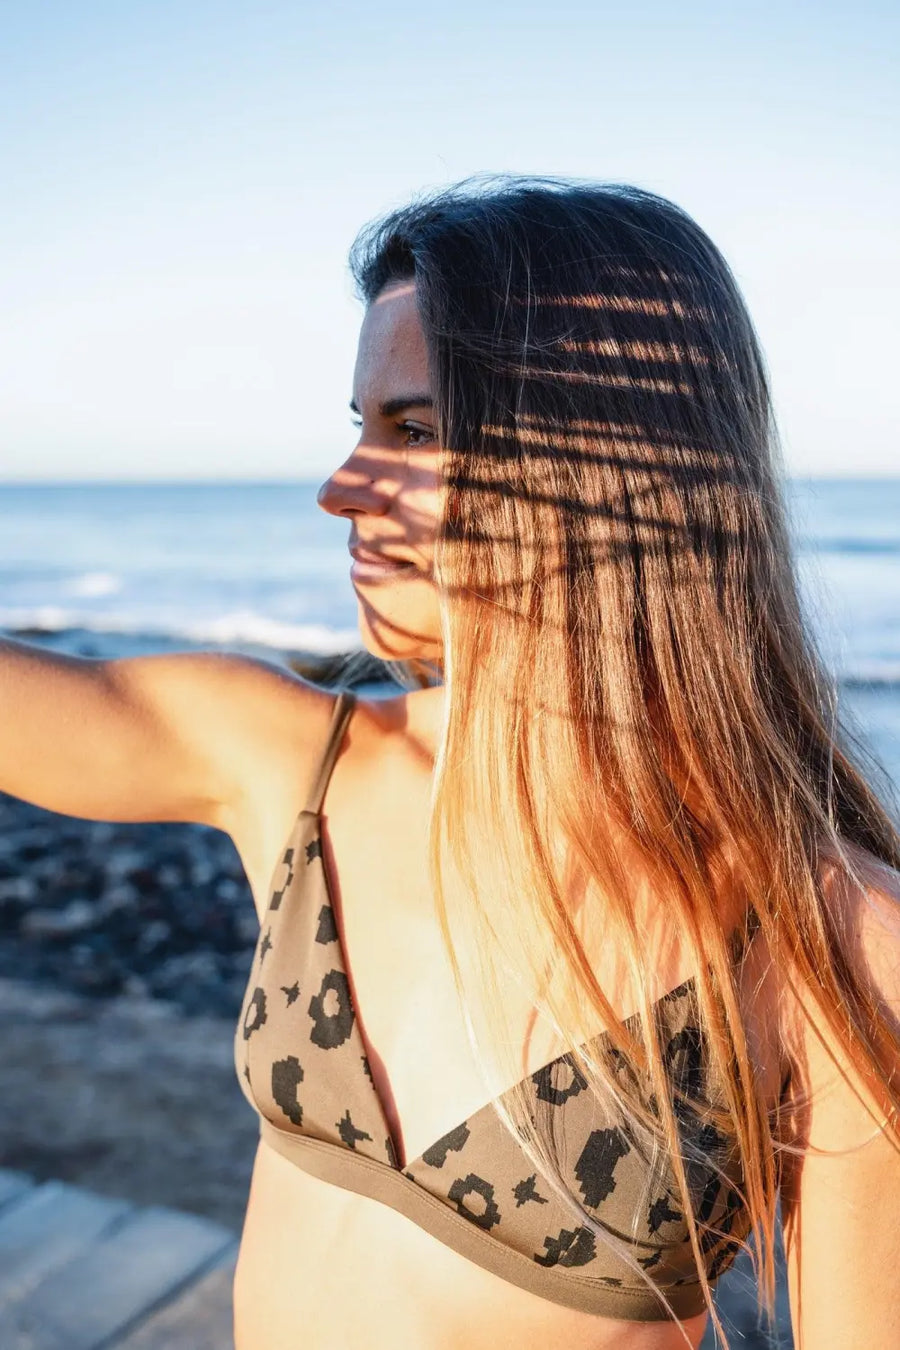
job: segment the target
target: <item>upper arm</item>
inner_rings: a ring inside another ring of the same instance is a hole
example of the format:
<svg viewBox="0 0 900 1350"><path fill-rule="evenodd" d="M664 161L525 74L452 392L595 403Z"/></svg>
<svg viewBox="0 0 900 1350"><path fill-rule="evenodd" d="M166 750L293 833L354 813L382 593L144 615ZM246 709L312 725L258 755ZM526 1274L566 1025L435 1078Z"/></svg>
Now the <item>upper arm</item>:
<svg viewBox="0 0 900 1350"><path fill-rule="evenodd" d="M900 1137L885 1126L885 1115L845 1050L811 1013L811 1020L801 1010L797 1021L798 1077L803 1100L796 1109L802 1122L797 1139L802 1155L787 1161L782 1205L794 1338L797 1350L846 1350L859 1345L874 1350L900 1346ZM881 1004L885 1018L896 1029L900 1024L900 893L891 881L890 889L870 892L854 900L860 971ZM900 1051L893 1067L900 1083Z"/></svg>
<svg viewBox="0 0 900 1350"><path fill-rule="evenodd" d="M299 778L312 735L312 726L331 696L290 671L261 660L230 653L200 652L117 660L107 663L107 674L125 731L116 736L110 749L117 766L118 800L114 803L117 819L187 820L210 824L229 832L251 798L266 794L266 779L288 764Z"/></svg>
<svg viewBox="0 0 900 1350"><path fill-rule="evenodd" d="M82 818L128 821L197 821L228 830L254 795L267 794L269 779L288 763L300 777L307 746L316 739L311 726L330 696L282 667L233 653L187 652L104 661L60 655L22 642L4 641L0 653L0 701L4 712L0 751L0 788L46 809Z"/></svg>

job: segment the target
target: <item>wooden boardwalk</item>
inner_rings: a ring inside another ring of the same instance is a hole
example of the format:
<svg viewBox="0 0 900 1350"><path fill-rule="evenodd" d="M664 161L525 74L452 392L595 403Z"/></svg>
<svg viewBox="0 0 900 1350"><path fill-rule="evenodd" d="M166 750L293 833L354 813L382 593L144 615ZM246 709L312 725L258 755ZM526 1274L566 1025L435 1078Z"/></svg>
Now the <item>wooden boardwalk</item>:
<svg viewBox="0 0 900 1350"><path fill-rule="evenodd" d="M163 1207L139 1207L56 1181L37 1184L25 1174L0 1169L0 1345L5 1350L232 1350L232 1280L238 1245L234 1232L205 1219Z"/></svg>

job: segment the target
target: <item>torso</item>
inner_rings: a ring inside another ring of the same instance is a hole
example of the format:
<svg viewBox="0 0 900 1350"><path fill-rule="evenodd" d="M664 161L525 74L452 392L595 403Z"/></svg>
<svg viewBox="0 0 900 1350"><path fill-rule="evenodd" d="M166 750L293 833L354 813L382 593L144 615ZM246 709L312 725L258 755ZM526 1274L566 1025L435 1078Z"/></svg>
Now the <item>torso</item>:
<svg viewBox="0 0 900 1350"><path fill-rule="evenodd" d="M565 1345L573 1350L661 1350L700 1343L706 1317L695 1317L682 1324L619 1322L567 1309L506 1282L459 1255L386 1205L316 1179L261 1143L256 1157L235 1283L235 1350L344 1350L351 1344L374 1350L489 1350ZM412 1158L486 1100L485 1084L472 1055L427 884L426 838L431 766L428 743L436 690L378 703L359 702L329 784L323 812L323 851L349 958L348 974L376 1085L404 1158ZM282 772L259 777L279 799L253 800L244 829L235 836L260 913L266 905L273 868L302 800L304 766L298 766L292 800L286 800ZM326 733L329 704L303 705L311 764ZM530 1067L538 1068L556 1049L535 1037L527 1052ZM531 1012L520 994L523 1043L530 1040ZM429 1073L428 1093L421 1093L422 1064L440 1068ZM672 967L663 982L672 988L686 972Z"/></svg>

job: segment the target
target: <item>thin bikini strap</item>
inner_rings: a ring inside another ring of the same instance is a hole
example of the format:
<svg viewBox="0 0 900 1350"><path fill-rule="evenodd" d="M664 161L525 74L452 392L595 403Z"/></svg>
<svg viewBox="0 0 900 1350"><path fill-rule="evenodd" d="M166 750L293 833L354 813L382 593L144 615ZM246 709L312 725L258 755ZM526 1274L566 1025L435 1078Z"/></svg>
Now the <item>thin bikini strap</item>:
<svg viewBox="0 0 900 1350"><path fill-rule="evenodd" d="M754 907L750 907L744 917L743 926L733 932L730 942L730 950L732 959L735 964L740 962L749 947L752 940L761 926L758 914Z"/></svg>
<svg viewBox="0 0 900 1350"><path fill-rule="evenodd" d="M345 730L357 701L356 695L351 690L341 690L335 701L327 737L322 753L317 775L303 810L314 814L320 813L327 785L342 742Z"/></svg>

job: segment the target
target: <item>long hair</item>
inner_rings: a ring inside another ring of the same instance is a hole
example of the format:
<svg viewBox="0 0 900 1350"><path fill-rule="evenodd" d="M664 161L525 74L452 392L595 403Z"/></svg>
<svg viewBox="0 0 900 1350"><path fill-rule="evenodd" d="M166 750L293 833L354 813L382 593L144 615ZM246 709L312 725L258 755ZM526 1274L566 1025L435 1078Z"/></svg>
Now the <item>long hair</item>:
<svg viewBox="0 0 900 1350"><path fill-rule="evenodd" d="M471 181L424 197L364 229L350 262L362 300L369 303L391 282L413 278L432 371L446 486L435 554L443 630L444 721L432 786L429 859L437 912L474 1046L475 1002L490 1021L492 1046L504 1042L501 972L540 990L539 1008L601 1102L671 1160L705 1297L713 1308L703 1255L710 1250L680 1129L685 1106L667 1077L652 1008L661 947L645 930L654 897L664 897L666 925L691 956L702 1030L737 1151L764 1304L773 1307L776 1206L784 1133L778 1104L766 1097L745 1014L742 972L755 933L782 977L812 991L817 1009L896 1119L900 1096L887 1067L897 1041L849 950L849 939L824 892L826 864L860 881L853 857L900 870L897 822L860 767L866 753L839 716L837 691L804 624L782 494L780 458L763 356L737 285L719 250L685 212L659 196L627 186L507 178ZM541 1171L562 1186L557 1151L516 1097L497 1109ZM594 970L598 931L638 1000L626 1027ZM648 1094L584 1048L600 1025L638 1070ZM580 1222L614 1242L574 1196ZM510 1065L492 1070L503 1082L516 1081Z"/></svg>

